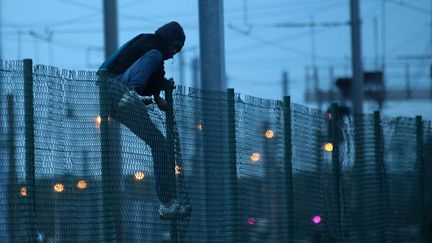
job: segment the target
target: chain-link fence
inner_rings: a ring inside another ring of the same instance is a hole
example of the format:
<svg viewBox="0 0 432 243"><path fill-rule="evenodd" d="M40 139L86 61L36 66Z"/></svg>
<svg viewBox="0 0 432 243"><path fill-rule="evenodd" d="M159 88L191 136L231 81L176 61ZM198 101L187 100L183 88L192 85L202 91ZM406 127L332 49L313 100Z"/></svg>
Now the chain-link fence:
<svg viewBox="0 0 432 243"><path fill-rule="evenodd" d="M381 118L378 112L354 118L338 115L336 105L326 112L291 103L288 96L283 100L267 100L238 94L230 89L225 92L212 92L183 87L164 94L172 106L164 113L154 104L130 107L120 105L127 99L136 99L136 95L124 89L112 90L112 78L99 77L93 72L66 71L41 65L32 65L31 61L0 61L1 101L0 182L0 241L5 242L318 242L427 242L431 239L432 219L432 133L431 122L416 118ZM159 218L159 206L167 188L171 188L178 201L192 205L192 216L183 219L167 220ZM175 187L164 184L169 178L161 174L164 153L176 166L168 169L175 175ZM135 108L144 106L144 112Z"/></svg>

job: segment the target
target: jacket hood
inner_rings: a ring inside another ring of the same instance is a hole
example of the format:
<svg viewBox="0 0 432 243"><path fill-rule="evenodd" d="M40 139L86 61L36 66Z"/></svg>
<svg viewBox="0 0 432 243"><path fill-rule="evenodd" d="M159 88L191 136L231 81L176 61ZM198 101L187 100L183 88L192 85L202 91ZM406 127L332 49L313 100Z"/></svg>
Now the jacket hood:
<svg viewBox="0 0 432 243"><path fill-rule="evenodd" d="M180 24L174 21L172 21L162 26L155 31L155 34L160 37L163 41L165 46L167 50L169 47L173 46L179 51L181 50L184 45L184 44L186 37L183 29Z"/></svg>

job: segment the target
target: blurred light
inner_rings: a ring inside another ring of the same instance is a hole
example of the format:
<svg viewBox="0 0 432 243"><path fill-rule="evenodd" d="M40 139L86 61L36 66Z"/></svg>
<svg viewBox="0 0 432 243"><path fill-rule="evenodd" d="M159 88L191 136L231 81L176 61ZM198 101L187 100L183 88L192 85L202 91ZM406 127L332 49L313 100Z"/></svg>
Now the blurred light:
<svg viewBox="0 0 432 243"><path fill-rule="evenodd" d="M256 162L260 160L260 154L258 152L254 152L250 157L251 161Z"/></svg>
<svg viewBox="0 0 432 243"><path fill-rule="evenodd" d="M196 127L196 129L202 131L203 127L203 125L201 124L197 124Z"/></svg>
<svg viewBox="0 0 432 243"><path fill-rule="evenodd" d="M247 223L250 225L254 225L256 222L255 218L250 216L249 215Z"/></svg>
<svg viewBox="0 0 432 243"><path fill-rule="evenodd" d="M274 132L271 130L267 130L265 133L265 137L268 139L270 139L274 137Z"/></svg>
<svg viewBox="0 0 432 243"><path fill-rule="evenodd" d="M98 126L99 127L101 123L102 119L100 115L98 115L95 119L96 126Z"/></svg>
<svg viewBox="0 0 432 243"><path fill-rule="evenodd" d="M54 185L54 190L55 192L59 192L59 193L64 191L64 185L60 183L58 183Z"/></svg>
<svg viewBox="0 0 432 243"><path fill-rule="evenodd" d="M175 175L180 175L183 171L182 167L181 167L177 165L175 167Z"/></svg>
<svg viewBox="0 0 432 243"><path fill-rule="evenodd" d="M27 195L27 191L26 187L22 187L20 191L21 196L26 197Z"/></svg>
<svg viewBox="0 0 432 243"><path fill-rule="evenodd" d="M99 115L95 117L95 124L97 129L98 129L99 131L100 127L102 121L102 117ZM107 121L108 119L108 123L111 123L112 119L111 116L108 116Z"/></svg>
<svg viewBox="0 0 432 243"><path fill-rule="evenodd" d="M319 215L315 215L312 219L312 221L316 224L322 223L321 222L322 220L320 216Z"/></svg>
<svg viewBox="0 0 432 243"><path fill-rule="evenodd" d="M332 152L333 150L333 144L331 143L328 143L324 144L324 150L328 152Z"/></svg>
<svg viewBox="0 0 432 243"><path fill-rule="evenodd" d="M332 120L333 118L332 113L330 112L327 113L327 118L328 120Z"/></svg>
<svg viewBox="0 0 432 243"><path fill-rule="evenodd" d="M85 189L87 186L87 184L85 180L80 180L79 182L78 180L77 187L79 189Z"/></svg>
<svg viewBox="0 0 432 243"><path fill-rule="evenodd" d="M136 171L134 175L135 179L135 180L139 181L143 180L145 176L144 172L141 171L137 171L137 173Z"/></svg>

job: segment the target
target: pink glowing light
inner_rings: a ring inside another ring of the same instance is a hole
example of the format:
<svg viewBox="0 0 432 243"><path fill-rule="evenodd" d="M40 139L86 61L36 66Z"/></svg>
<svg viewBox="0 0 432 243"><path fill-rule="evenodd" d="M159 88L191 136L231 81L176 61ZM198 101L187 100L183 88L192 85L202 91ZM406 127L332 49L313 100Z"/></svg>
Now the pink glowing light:
<svg viewBox="0 0 432 243"><path fill-rule="evenodd" d="M250 225L254 225L256 222L255 218L253 217L248 217L248 219L247 223Z"/></svg>
<svg viewBox="0 0 432 243"><path fill-rule="evenodd" d="M320 216L318 215L317 215L313 217L312 220L315 224L317 224L321 223L321 219L322 220Z"/></svg>

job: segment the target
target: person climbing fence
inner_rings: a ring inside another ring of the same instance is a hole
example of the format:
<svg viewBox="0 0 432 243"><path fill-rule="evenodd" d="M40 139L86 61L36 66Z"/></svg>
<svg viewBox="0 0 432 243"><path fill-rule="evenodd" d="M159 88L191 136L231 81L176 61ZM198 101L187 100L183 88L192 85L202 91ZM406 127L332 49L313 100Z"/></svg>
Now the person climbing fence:
<svg viewBox="0 0 432 243"><path fill-rule="evenodd" d="M183 29L179 23L172 21L158 28L154 34L139 34L122 46L103 63L97 73L101 75L106 75L110 100L110 114L113 119L125 125L136 135L150 146L152 152L156 182L156 192L161 204L159 210L160 218L167 219L183 218L191 214L190 204L183 203L176 199L175 161L170 161L168 153L168 142L162 133L150 119L146 105L155 102L160 110L166 111L168 105L166 100L160 96L161 91L174 87L172 81L165 78L164 61L170 59L182 49L186 38Z"/></svg>

